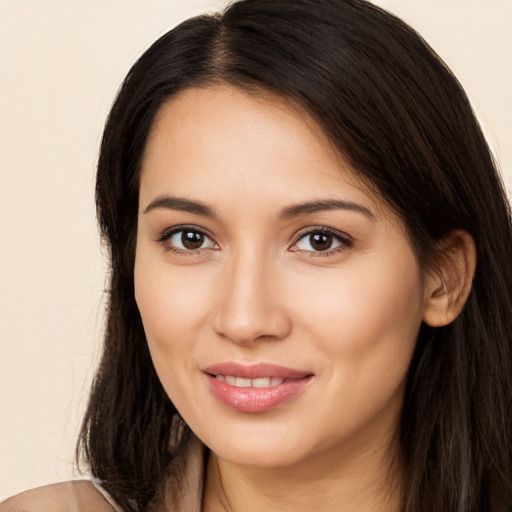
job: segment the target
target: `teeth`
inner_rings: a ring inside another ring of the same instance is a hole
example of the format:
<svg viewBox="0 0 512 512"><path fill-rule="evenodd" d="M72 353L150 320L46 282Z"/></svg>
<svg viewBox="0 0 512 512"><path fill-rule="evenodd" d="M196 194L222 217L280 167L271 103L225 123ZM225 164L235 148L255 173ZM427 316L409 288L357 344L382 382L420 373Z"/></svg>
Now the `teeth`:
<svg viewBox="0 0 512 512"><path fill-rule="evenodd" d="M283 383L285 379L278 377L265 377L253 379L249 379L245 378L232 376L216 375L215 378L221 382L225 382L230 385L238 387L252 387L257 388L272 387L277 386Z"/></svg>
<svg viewBox="0 0 512 512"><path fill-rule="evenodd" d="M240 377L236 377L236 381L235 386L238 387L251 387L252 382L251 379L242 378Z"/></svg>
<svg viewBox="0 0 512 512"><path fill-rule="evenodd" d="M236 386L236 377L232 376L225 376L225 382L230 385Z"/></svg>
<svg viewBox="0 0 512 512"><path fill-rule="evenodd" d="M257 378L252 380L252 387L260 388L265 387L270 387L271 383L271 378L269 377L265 377L267 378Z"/></svg>

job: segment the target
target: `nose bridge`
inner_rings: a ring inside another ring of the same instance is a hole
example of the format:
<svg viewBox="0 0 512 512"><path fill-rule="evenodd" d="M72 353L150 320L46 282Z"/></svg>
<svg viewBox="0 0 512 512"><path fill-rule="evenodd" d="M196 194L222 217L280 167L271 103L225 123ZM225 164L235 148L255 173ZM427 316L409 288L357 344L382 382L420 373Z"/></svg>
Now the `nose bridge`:
<svg viewBox="0 0 512 512"><path fill-rule="evenodd" d="M253 246L239 248L226 258L219 291L219 299L214 328L218 333L238 343L249 343L262 337L279 339L285 336L290 328L285 308L277 291L279 282L275 259L262 250L255 250Z"/></svg>

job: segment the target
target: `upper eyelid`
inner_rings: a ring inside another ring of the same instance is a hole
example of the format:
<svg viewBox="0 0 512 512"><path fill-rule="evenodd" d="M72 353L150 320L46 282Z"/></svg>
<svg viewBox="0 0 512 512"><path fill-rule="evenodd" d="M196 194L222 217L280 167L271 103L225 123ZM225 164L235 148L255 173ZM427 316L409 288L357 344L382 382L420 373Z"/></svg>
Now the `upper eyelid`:
<svg viewBox="0 0 512 512"><path fill-rule="evenodd" d="M157 241L162 241L169 238L174 234L178 232L186 230L195 231L204 235L216 243L214 237L206 230L195 225L183 224L185 225L178 225L167 228L161 231L157 235Z"/></svg>
<svg viewBox="0 0 512 512"><path fill-rule="evenodd" d="M295 243L302 238L310 234L318 232L323 233L327 233L334 236L339 238L345 241L353 243L353 237L347 233L336 229L325 226L312 226L305 228L303 228L296 233L294 237Z"/></svg>

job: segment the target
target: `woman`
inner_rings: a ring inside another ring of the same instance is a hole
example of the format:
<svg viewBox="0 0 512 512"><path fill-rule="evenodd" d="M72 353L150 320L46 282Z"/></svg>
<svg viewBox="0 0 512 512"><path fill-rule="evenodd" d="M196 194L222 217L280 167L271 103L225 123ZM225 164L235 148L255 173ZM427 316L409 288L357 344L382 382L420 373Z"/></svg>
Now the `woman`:
<svg viewBox="0 0 512 512"><path fill-rule="evenodd" d="M104 351L83 426L79 447L96 480L33 491L6 502L5 510L70 508L104 510L268 510L511 511L511 352L510 345L512 236L506 198L486 144L461 86L418 35L396 18L361 0L242 0L221 14L189 20L159 39L131 69L114 104L105 129L97 174L97 201L100 224L111 255L111 287Z"/></svg>

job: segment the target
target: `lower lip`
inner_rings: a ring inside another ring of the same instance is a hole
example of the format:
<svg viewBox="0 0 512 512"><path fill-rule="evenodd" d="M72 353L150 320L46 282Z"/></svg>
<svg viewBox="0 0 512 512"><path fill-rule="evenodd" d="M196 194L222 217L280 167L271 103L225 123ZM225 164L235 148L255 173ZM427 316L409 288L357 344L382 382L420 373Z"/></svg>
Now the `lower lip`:
<svg viewBox="0 0 512 512"><path fill-rule="evenodd" d="M286 382L276 386L260 388L248 387L236 387L220 381L210 374L206 374L209 387L214 396L225 405L239 412L250 413L255 413L264 412L274 408L301 392L311 379L312 375Z"/></svg>

